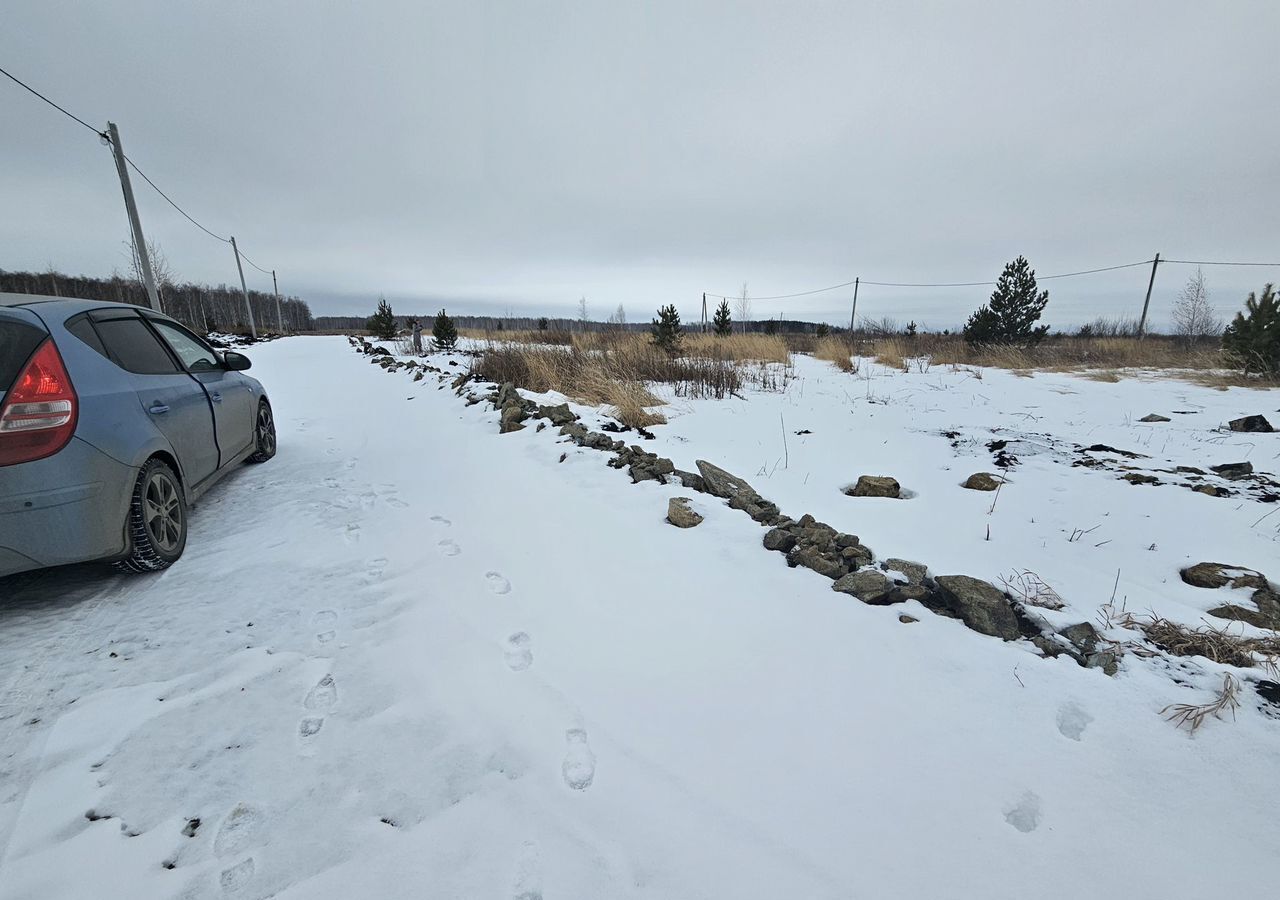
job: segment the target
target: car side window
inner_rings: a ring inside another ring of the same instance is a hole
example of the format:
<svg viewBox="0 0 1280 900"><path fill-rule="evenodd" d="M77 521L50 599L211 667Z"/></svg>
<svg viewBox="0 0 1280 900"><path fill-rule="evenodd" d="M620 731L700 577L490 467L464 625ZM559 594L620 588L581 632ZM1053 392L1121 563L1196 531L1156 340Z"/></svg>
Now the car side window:
<svg viewBox="0 0 1280 900"><path fill-rule="evenodd" d="M67 321L64 325L70 333L105 357L109 357L107 350L86 315L82 314Z"/></svg>
<svg viewBox="0 0 1280 900"><path fill-rule="evenodd" d="M218 370L222 367L214 351L193 335L170 323L151 319L152 324L166 341L189 371L194 372L205 372Z"/></svg>
<svg viewBox="0 0 1280 900"><path fill-rule="evenodd" d="M94 325L111 359L126 370L138 374L173 374L181 371L160 341L142 320L137 315L112 319L95 319Z"/></svg>

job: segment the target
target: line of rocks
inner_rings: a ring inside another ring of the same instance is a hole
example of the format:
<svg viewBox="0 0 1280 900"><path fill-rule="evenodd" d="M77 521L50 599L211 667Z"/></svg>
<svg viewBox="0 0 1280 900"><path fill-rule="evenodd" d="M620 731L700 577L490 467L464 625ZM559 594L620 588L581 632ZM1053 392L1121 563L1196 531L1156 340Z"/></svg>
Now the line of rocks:
<svg viewBox="0 0 1280 900"><path fill-rule="evenodd" d="M1084 622L1048 634L1009 595L987 582L965 575L931 576L925 564L890 557L876 565L876 556L856 535L845 533L806 514L795 520L782 514L777 505L761 496L747 481L705 460L696 460L697 473L676 469L673 461L585 427L567 405L541 406L523 398L512 383L504 383L485 398L500 412L500 434L522 429L529 419L545 419L579 447L614 453L607 465L628 471L633 482L652 481L680 486L722 499L768 529L761 542L766 549L784 554L789 567L804 567L832 580L832 589L852 596L870 605L884 606L915 600L937 614L957 619L972 630L1008 641L1028 638L1047 656L1069 655L1081 665L1114 674L1118 667L1118 652L1101 648L1094 626ZM668 521L681 528L695 527L703 518L687 506L688 498L672 498L668 507ZM467 381L461 376L454 385L460 396Z"/></svg>

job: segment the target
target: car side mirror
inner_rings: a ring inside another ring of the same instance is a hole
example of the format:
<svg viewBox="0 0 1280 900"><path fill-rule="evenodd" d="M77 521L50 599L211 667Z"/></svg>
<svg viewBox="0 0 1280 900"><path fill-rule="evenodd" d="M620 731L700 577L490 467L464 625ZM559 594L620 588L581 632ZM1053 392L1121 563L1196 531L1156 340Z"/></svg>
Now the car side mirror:
<svg viewBox="0 0 1280 900"><path fill-rule="evenodd" d="M251 365L250 359L242 354L234 351L229 350L224 352L223 357L223 363L226 369L233 371L241 371L249 369Z"/></svg>

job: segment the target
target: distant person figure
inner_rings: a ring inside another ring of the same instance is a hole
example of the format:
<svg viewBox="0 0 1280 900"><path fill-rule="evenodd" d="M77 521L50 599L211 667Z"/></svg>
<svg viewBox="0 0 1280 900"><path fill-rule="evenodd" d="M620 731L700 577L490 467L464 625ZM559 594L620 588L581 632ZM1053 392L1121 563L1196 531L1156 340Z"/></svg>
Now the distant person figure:
<svg viewBox="0 0 1280 900"><path fill-rule="evenodd" d="M422 324L415 318L409 322L412 332L412 345L415 354L420 355L423 353L422 340Z"/></svg>

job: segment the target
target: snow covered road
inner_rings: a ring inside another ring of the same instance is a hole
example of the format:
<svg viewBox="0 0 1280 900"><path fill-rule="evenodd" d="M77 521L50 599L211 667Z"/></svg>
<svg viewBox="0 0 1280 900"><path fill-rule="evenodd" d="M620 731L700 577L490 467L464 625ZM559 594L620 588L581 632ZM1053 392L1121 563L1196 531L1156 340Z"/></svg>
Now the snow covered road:
<svg viewBox="0 0 1280 900"><path fill-rule="evenodd" d="M0 898L377 898L1072 897L1102 889L1124 898L1228 895L1266 884L1277 857L1277 723L1252 715L1187 737L1155 713L1177 697L1167 679L1139 667L1113 679L929 616L914 624L830 590L828 581L761 550L759 526L704 496L695 502L705 524L685 532L662 522L673 487L629 483L596 453L554 443L552 432L496 435L496 412L370 365L340 338L294 338L252 348L251 358L276 407L281 449L275 461L234 474L199 503L184 560L159 576L124 578L90 566L0 582Z"/></svg>

